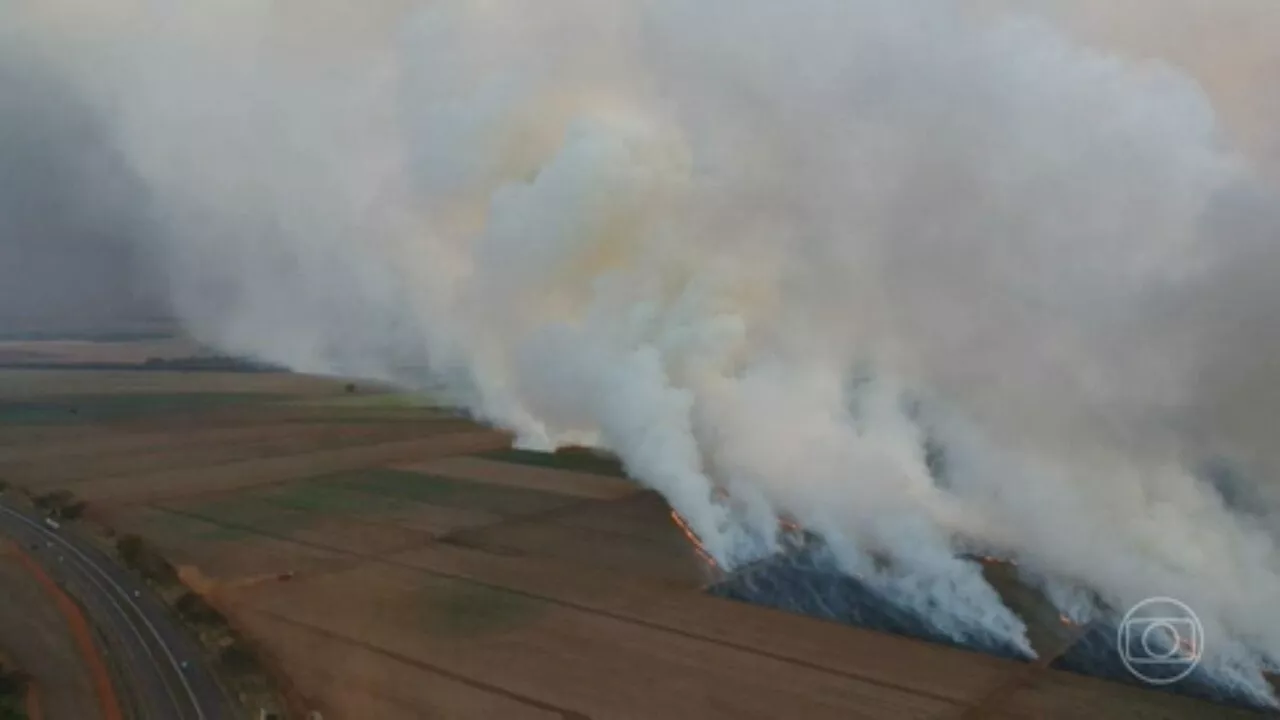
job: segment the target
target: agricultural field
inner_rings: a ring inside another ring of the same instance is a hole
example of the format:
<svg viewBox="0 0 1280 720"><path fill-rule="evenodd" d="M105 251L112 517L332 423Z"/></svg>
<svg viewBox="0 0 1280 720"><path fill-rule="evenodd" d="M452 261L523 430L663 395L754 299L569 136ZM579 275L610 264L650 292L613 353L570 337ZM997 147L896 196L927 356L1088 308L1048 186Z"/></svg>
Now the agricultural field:
<svg viewBox="0 0 1280 720"><path fill-rule="evenodd" d="M702 591L718 575L694 550L661 498L630 481L616 462L584 451L547 455L511 449L508 435L466 421L422 396L399 396L362 383L285 374L2 370L0 374L0 478L35 491L69 490L88 503L86 526L140 535L249 634L306 705L330 718L745 718L956 718L998 696L996 717L1101 717L1118 707L1131 717L1222 717L1216 709L1048 670L1028 678L1025 665L723 600Z"/></svg>
<svg viewBox="0 0 1280 720"><path fill-rule="evenodd" d="M90 371L75 369L38 369L0 369L0 398L7 402L31 399L62 401L70 397L106 398L124 396L135 397L159 395L270 395L280 398L300 399L332 398L335 402L345 397L343 383L332 379L280 373L194 372L149 372L137 370Z"/></svg>
<svg viewBox="0 0 1280 720"><path fill-rule="evenodd" d="M190 356L199 352L198 346L189 340L178 338L157 337L143 340L80 340L70 339L48 340L14 339L0 338L0 364L17 363L141 363L150 358L170 359Z"/></svg>

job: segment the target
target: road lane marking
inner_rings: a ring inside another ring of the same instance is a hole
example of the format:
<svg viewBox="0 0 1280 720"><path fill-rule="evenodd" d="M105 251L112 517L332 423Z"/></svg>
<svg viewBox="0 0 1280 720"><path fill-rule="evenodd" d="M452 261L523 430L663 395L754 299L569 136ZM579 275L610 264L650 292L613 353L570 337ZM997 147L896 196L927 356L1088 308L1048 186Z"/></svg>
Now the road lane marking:
<svg viewBox="0 0 1280 720"><path fill-rule="evenodd" d="M108 574L83 552L58 534L45 529L42 525L7 507L0 506L0 511L27 525L49 539L58 543L75 555L81 562L108 583L119 596L123 598L142 622L163 652L183 687L199 720L206 720L200 703L189 681L172 652L155 626L124 589ZM124 619L126 624L138 639L143 649L159 669L160 664L156 662L150 646L142 638L135 625L110 592L106 592L107 598ZM169 686L168 680L162 676L162 683L177 708L177 702ZM93 573L85 573L92 582L107 591L100 581L93 577Z"/></svg>

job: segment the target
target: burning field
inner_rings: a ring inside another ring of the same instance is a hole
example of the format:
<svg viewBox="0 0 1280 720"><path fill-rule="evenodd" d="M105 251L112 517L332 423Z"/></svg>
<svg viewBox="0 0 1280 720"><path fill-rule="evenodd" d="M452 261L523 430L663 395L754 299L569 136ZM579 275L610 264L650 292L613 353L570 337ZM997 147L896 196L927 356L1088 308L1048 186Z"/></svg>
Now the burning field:
<svg viewBox="0 0 1280 720"><path fill-rule="evenodd" d="M728 572L720 567L682 516L673 511L671 517L705 565L710 582L706 590L713 596L1010 659L1031 662L1095 678L1142 687L1152 687L1224 705L1261 709L1270 707L1269 700L1231 676L1213 672L1198 665L1203 637L1151 638L1147 623L1136 629L1122 627L1133 620L1108 608L1092 607L1091 619L1078 621L1056 611L1050 601L1019 575L1016 563L989 556L970 558L983 567L986 577L1003 596L1015 599L1014 611L1030 628L1037 617L1043 625L1057 623L1062 629L1038 627L1041 647L1023 648L993 634L980 624L943 632L927 608L914 607L842 569L828 547L818 538L788 522L778 529L785 545L782 552ZM1125 660L1135 647L1148 656L1145 663L1132 670ZM1165 607L1164 614L1179 612L1179 608ZM1195 658L1196 665L1190 668L1185 658Z"/></svg>
<svg viewBox="0 0 1280 720"><path fill-rule="evenodd" d="M305 373L360 378L442 396L528 451L584 445L617 455L632 479L665 501L707 565L727 574L716 593L1027 661L1119 678L1108 652L1134 661L1202 659L1177 690L1280 707L1265 675L1280 664L1280 422L1280 108L1271 85L1280 71L1280 4L1255 0L1042 0L657 0L186 2L43 0L8 4L0 31L0 95L26 110L4 119L0 150L31 164L4 197L57 199L90 237L125 237L185 334L208 348ZM277 444L197 451L238 461L193 468L185 481L211 492L375 466L396 471L335 490L377 491L427 503L475 499L479 519L511 509L450 483L407 484L402 471L450 452L493 450L498 432L364 444L307 452L330 436L311 427ZM517 522L451 538L516 558L522 547L623 571L665 573L653 547L610 553L570 532ZM48 472L91 500L165 503L180 450L104 458L107 477L59 461ZM195 399L106 400L77 393L55 401L10 402L7 413L29 439L60 432L60 425L142 418ZM1133 638L1125 613L1156 596L1193 607L1205 641L1182 645L1178 618L1147 617ZM982 555L1016 559L1017 568L974 560ZM392 408L344 408L369 420ZM47 241L25 225L10 236ZM241 453L282 452L260 462Z"/></svg>
<svg viewBox="0 0 1280 720"><path fill-rule="evenodd" d="M423 717L623 720L638 717L829 720L956 717L972 707L998 707L993 717L1036 717L1057 720L1115 715L1182 719L1246 717L1227 708L1052 671L992 703L988 698L1028 666L1024 654L979 632L958 639L938 633L919 613L836 571L815 540L789 518L778 525L785 553L730 570L703 547L697 531L659 495L628 479L617 461L595 452L537 453L508 449L509 437L422 407L411 418L389 398L353 415L343 381L281 376L261 401L228 409L197 402L156 413L102 415L61 424L0 424L0 472L16 484L68 488L88 501L93 519L63 532L91 532L100 522L120 533L137 533L180 569L180 577L200 592L211 592L309 706L329 717L404 720ZM1007 591L1043 661L1067 629L1050 607L1022 603ZM39 395L40 372L28 371L23 402L63 397L61 381ZM171 390L171 374L139 372L124 391L152 382ZM81 371L64 376L78 387L115 376ZM242 391L271 379L249 374L222 391ZM211 381L192 374L192 388ZM993 576L1011 566L989 564Z"/></svg>

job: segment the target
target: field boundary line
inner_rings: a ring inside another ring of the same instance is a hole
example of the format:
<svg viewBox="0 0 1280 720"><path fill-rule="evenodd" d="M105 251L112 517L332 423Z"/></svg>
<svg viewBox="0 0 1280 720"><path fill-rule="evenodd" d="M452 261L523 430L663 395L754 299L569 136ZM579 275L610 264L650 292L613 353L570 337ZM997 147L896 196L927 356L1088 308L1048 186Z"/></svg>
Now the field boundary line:
<svg viewBox="0 0 1280 720"><path fill-rule="evenodd" d="M247 608L251 612L272 621L298 628L337 642L346 644L418 669L426 671L482 691L488 692L544 711L557 713L567 720L590 720L589 716L579 712L477 679L407 655L293 618L289 618L270 611L253 608Z"/></svg>
<svg viewBox="0 0 1280 720"><path fill-rule="evenodd" d="M190 518L226 528L239 530L271 539L370 563L467 583L630 624L804 668L808 670L936 700L962 709L972 702L928 690L824 665L781 653L764 650L744 643L712 637L688 630L622 613L506 585L463 573L448 572L403 562L381 555L375 555L298 539L287 535L272 533L241 524L224 522L196 513L176 510L162 506L149 506L156 510ZM490 554L483 550L456 544L430 542L421 547L440 544L466 551ZM780 612L765 608L761 609L767 612ZM242 606L248 603L238 602Z"/></svg>

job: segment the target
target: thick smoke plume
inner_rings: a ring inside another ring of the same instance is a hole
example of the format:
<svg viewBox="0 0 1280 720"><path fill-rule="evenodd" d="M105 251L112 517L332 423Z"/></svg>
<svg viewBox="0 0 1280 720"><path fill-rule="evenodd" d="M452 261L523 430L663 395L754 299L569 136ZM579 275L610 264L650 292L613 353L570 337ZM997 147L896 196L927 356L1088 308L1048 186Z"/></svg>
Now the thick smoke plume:
<svg viewBox="0 0 1280 720"><path fill-rule="evenodd" d="M30 65L5 42L5 31L0 28L0 338L31 333L86 332L139 319L155 309L141 277L132 272L135 256L130 241L145 223L136 203L137 187L120 178L127 169L101 127L93 122L92 110L58 76L43 67ZM6 21L0 9L0 27Z"/></svg>
<svg viewBox="0 0 1280 720"><path fill-rule="evenodd" d="M527 444L590 443L618 452L634 475L662 492L728 566L772 552L780 519L793 520L826 539L847 571L929 613L942 630L978 625L1024 646L1023 628L962 552L1000 553L1041 578L1064 604L1093 592L1115 609L1158 594L1187 601L1205 621L1212 664L1265 692L1257 668L1280 660L1276 421L1280 419L1280 249L1269 108L1248 103L1270 89L1222 86L1247 76L1190 49L1162 64L1139 41L1159 37L1165 3L1126 2L1125 25L1045 1L1033 16L996 0L615 0L161 3L40 1L5 6L26 61L70 82L108 130L156 230L142 238L188 329L204 341L304 370L371 375L412 385L444 381L480 416L518 431ZM1090 45L1131 38L1117 55Z"/></svg>

